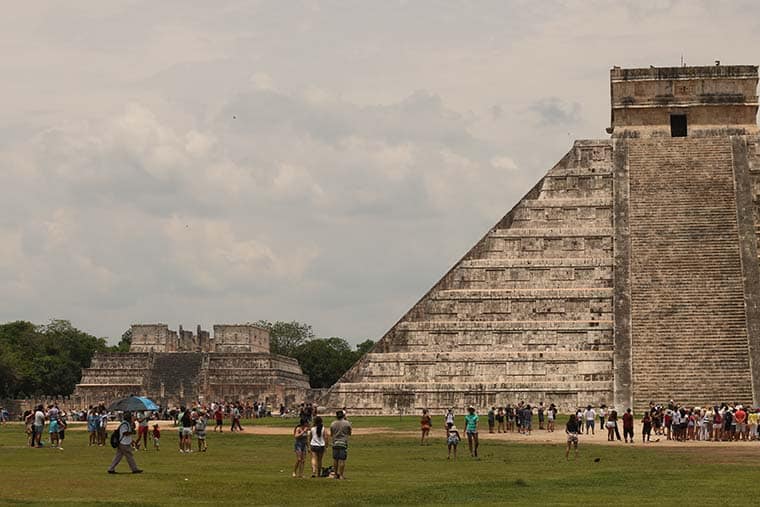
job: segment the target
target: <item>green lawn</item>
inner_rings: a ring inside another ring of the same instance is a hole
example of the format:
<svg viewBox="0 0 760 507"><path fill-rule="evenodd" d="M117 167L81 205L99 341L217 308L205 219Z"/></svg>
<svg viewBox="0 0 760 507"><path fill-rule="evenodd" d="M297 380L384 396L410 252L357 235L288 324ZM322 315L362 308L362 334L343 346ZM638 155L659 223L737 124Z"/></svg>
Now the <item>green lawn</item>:
<svg viewBox="0 0 760 507"><path fill-rule="evenodd" d="M113 455L112 448L87 448L85 432L69 431L63 450L25 448L21 425L0 427L0 505L98 504L161 505L186 503L266 505L295 504L305 505L414 504L512 503L537 505L676 504L698 500L700 505L740 498L755 491L760 465L760 448L701 450L582 445L579 461L565 462L562 446L484 441L478 462L467 457L466 444L460 445L460 460L448 463L441 437L422 448L414 438L390 433L353 437L345 481L322 479L293 479L290 475L293 463L292 440L289 436L261 436L241 434L209 434L209 452L184 455L177 451L175 431L164 430L161 451L138 452L137 461L146 473L110 475L104 473ZM118 470L127 472L126 462Z"/></svg>

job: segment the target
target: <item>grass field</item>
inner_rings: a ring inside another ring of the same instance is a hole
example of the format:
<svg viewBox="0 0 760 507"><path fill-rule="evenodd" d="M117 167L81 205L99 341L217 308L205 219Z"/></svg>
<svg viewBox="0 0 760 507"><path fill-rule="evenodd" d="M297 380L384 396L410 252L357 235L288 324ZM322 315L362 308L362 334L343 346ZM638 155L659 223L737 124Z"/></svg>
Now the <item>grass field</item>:
<svg viewBox="0 0 760 507"><path fill-rule="evenodd" d="M355 428L370 426L390 428L370 435L355 435L351 444L345 482L326 479L292 479L291 474L293 462L292 437L281 435L209 434L209 453L179 454L175 430L164 430L161 451L137 452L138 465L146 471L141 475L104 473L113 456L112 448L87 447L85 431L68 431L63 450L26 448L21 424L0 427L0 505L170 505L183 504L246 505L469 504L581 505L586 504L650 505L668 503L740 501L744 494L756 493L760 461L760 446L737 448L659 448L639 446L601 446L582 443L579 460L566 462L562 446L483 441L480 461L468 457L466 443L460 444L460 458L448 463L441 430L429 446L422 447L413 436L398 431L416 429L416 418L352 418ZM283 422L269 419L266 423L279 426ZM118 470L128 472L125 462Z"/></svg>

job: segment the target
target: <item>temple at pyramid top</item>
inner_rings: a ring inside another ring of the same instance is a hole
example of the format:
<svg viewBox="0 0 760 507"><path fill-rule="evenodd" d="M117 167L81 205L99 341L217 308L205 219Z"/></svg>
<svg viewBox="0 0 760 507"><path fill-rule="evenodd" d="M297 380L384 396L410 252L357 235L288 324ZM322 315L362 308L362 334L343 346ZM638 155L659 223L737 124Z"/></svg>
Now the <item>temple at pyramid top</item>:
<svg viewBox="0 0 760 507"><path fill-rule="evenodd" d="M611 126L607 131L615 137L675 137L756 134L757 130L758 97L756 92L758 81L758 67L749 65L733 66L716 65L693 67L656 67L633 69L613 67L610 72L611 98Z"/></svg>

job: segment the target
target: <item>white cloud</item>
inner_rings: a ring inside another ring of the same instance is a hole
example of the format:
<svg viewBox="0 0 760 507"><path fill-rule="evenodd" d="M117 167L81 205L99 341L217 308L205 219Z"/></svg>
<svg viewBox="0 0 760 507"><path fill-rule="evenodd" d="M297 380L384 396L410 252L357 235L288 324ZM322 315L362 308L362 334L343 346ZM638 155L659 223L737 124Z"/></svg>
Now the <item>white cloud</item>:
<svg viewBox="0 0 760 507"><path fill-rule="evenodd" d="M0 96L5 97L0 125L0 320L69 318L88 331L117 337L130 322L156 320L181 323L295 318L312 323L320 334L376 339L570 148L573 138L599 138L609 120L609 66L678 65L682 51L690 64L755 63L760 27L752 2L731 4L708 2L510 2L483 5L453 4L444 9L426 1L375 5L369 17L361 6L320 3L316 8L280 2L193 4L139 0L124 3L94 2L76 7L37 3L8 6L0 20Z"/></svg>

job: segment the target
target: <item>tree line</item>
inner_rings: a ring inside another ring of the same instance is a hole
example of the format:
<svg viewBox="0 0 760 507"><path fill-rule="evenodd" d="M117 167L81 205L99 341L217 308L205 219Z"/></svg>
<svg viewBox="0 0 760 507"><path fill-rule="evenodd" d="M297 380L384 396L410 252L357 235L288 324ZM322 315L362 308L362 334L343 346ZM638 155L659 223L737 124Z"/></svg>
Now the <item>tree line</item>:
<svg viewBox="0 0 760 507"><path fill-rule="evenodd" d="M0 398L23 398L43 395L70 396L81 377L81 369L89 367L92 358L96 352L128 352L131 342L131 330L125 331L117 345L108 346L105 338L97 338L72 326L67 320L54 320L46 325L36 325L30 322L20 321L0 324ZM272 353L283 355L297 359L304 373L309 376L311 387L324 388L332 385L365 353L375 344L372 340L366 340L353 348L345 339L337 337L317 338L310 325L298 322L271 322L262 320L256 323L271 331L270 349Z"/></svg>

